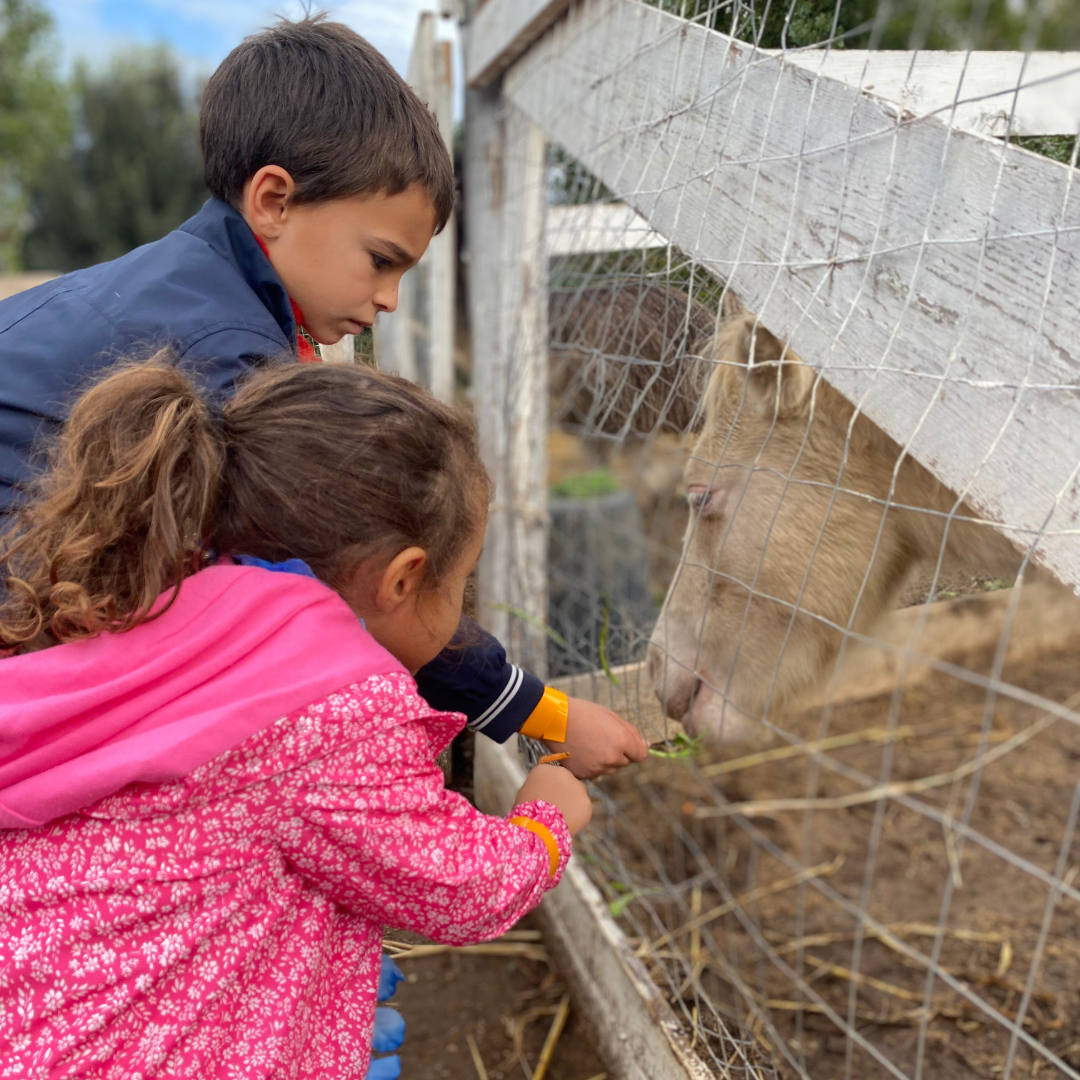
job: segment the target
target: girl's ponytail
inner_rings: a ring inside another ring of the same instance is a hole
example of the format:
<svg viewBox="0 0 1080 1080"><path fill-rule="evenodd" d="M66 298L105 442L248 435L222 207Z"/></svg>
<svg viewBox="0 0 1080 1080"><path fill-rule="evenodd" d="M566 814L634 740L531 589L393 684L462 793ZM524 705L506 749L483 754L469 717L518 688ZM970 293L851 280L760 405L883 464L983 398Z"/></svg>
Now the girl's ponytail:
<svg viewBox="0 0 1080 1080"><path fill-rule="evenodd" d="M124 631L143 621L161 593L178 584L196 568L210 530L225 458L222 422L201 398L192 381L162 352L147 362L119 369L81 396L54 448L50 469L39 482L36 491L0 544L0 649L24 651L105 631Z"/></svg>

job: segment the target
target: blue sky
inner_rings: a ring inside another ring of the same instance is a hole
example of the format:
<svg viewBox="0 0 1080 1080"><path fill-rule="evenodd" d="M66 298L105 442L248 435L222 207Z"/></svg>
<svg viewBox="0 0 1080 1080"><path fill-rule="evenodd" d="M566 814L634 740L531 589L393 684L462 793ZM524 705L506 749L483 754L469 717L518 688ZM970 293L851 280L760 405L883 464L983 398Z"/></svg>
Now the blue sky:
<svg viewBox="0 0 1080 1080"><path fill-rule="evenodd" d="M190 75L208 75L240 38L272 22L276 13L294 16L302 9L297 0L43 0L55 20L62 63L66 71L77 57L93 62L104 62L111 54L133 44L168 43L180 54ZM436 7L435 0L326 0L312 5L316 10L328 9L332 17L351 26L384 52L399 71L405 71L418 12ZM450 35L452 28L444 22L442 33Z"/></svg>

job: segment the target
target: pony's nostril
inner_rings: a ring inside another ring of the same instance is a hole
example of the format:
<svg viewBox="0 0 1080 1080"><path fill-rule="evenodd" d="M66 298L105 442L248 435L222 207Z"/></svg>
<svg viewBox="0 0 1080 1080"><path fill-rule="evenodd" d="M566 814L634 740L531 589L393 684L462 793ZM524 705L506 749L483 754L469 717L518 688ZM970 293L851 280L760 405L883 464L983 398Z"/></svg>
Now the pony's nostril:
<svg viewBox="0 0 1080 1080"><path fill-rule="evenodd" d="M664 701L666 715L672 719L680 721L690 712L697 686L699 680L682 673L680 677L675 680L675 685Z"/></svg>

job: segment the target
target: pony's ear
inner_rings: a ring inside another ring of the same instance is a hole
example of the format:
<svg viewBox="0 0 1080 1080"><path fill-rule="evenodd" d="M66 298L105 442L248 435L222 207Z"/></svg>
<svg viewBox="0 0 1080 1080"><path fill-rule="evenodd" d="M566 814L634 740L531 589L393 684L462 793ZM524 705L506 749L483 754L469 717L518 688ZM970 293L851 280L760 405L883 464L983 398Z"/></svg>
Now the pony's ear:
<svg viewBox="0 0 1080 1080"><path fill-rule="evenodd" d="M724 319L730 319L740 315L745 314L745 307L739 298L731 288L727 287L723 294L721 304L721 314Z"/></svg>
<svg viewBox="0 0 1080 1080"><path fill-rule="evenodd" d="M723 349L717 359L730 365L739 365L745 369L745 389L747 405L761 415L788 418L803 414L809 405L816 373L779 339L759 323L754 316L747 314L731 325L723 336Z"/></svg>

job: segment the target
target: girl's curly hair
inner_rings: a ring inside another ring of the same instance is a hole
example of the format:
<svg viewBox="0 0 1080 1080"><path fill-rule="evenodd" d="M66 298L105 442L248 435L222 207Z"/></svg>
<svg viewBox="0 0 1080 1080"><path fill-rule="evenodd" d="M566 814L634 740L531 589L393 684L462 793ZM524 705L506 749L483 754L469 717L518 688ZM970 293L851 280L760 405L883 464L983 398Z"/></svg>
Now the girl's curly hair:
<svg viewBox="0 0 1080 1080"><path fill-rule="evenodd" d="M474 421L465 411L442 405L427 392L396 376L350 365L285 363L252 374L223 409L208 404L190 377L163 351L147 362L121 365L79 398L51 451L49 464L0 542L0 650L23 652L104 632L123 632L166 611L183 579L204 565L210 551L247 554L273 561L294 557L306 560L318 577L332 586L367 556L417 545L429 553L427 584L437 585L479 527L491 488L480 459Z"/></svg>

